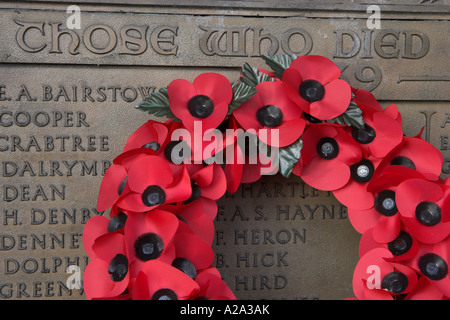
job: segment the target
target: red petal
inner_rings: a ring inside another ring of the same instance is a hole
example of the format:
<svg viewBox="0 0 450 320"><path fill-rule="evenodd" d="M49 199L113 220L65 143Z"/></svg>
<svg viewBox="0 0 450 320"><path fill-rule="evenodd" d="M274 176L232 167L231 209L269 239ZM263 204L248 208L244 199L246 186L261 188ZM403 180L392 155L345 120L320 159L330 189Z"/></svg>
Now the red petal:
<svg viewBox="0 0 450 320"><path fill-rule="evenodd" d="M303 56L296 59L291 63L290 68L294 68L298 70L304 80L314 79L320 82L324 85L340 77L341 73L340 69L336 65L333 61L325 57L316 55L306 55L308 56Z"/></svg>
<svg viewBox="0 0 450 320"><path fill-rule="evenodd" d="M97 201L97 211L104 211L111 207L119 197L119 186L122 182L127 176L126 169L119 165L111 165L107 170L102 180Z"/></svg>
<svg viewBox="0 0 450 320"><path fill-rule="evenodd" d="M243 165L243 170L241 179L241 183L250 183L255 182L260 179L261 175L261 166L257 164L251 164L247 163Z"/></svg>
<svg viewBox="0 0 450 320"><path fill-rule="evenodd" d="M366 145L370 148L371 153L376 157L380 158L384 157L392 150L403 141L403 132L401 124L397 122L397 121L382 113L374 113L373 118L374 126L376 131L376 135L375 139L370 143Z"/></svg>
<svg viewBox="0 0 450 320"><path fill-rule="evenodd" d="M417 171L424 173L430 173L439 176L441 173L443 162L443 154L435 147L430 143L424 140L419 138L409 137L404 137L404 144L401 153L401 155L405 156L411 159L414 163Z"/></svg>
<svg viewBox="0 0 450 320"><path fill-rule="evenodd" d="M310 108L309 114L321 120L325 120L334 118L340 115L346 111L350 103L351 99L351 89L348 83L340 79L338 79L331 82L325 86L325 95L321 100L311 103Z"/></svg>
<svg viewBox="0 0 450 320"><path fill-rule="evenodd" d="M169 188L165 189L166 199L166 203L169 203L183 201L189 199L192 193L189 173L184 165L181 173L177 180Z"/></svg>
<svg viewBox="0 0 450 320"><path fill-rule="evenodd" d="M205 241L207 242L210 246L212 242L215 234L213 221L209 215L205 213L204 208L203 201L194 201L188 205L178 206L174 209L172 209L174 213L184 221L190 230ZM180 222L180 228L182 223Z"/></svg>
<svg viewBox="0 0 450 320"><path fill-rule="evenodd" d="M178 228L179 221L174 214L162 210L156 209L149 212L145 215L145 229L140 232L141 233L150 232L155 233L161 237L164 243L165 248L169 247L176 232Z"/></svg>
<svg viewBox="0 0 450 320"><path fill-rule="evenodd" d="M83 246L90 259L97 258L92 249L95 240L100 236L107 233L107 228L109 221L108 217L102 216L92 216L86 223L83 229L83 233L82 237L83 241Z"/></svg>
<svg viewBox="0 0 450 320"><path fill-rule="evenodd" d="M162 186L160 187L164 188L171 184L173 180L172 172L169 165L167 161L159 157L155 156L148 156L137 159L134 163L130 168L128 174L128 183L131 190L135 192L142 193L148 186L155 185Z"/></svg>
<svg viewBox="0 0 450 320"><path fill-rule="evenodd" d="M413 179L409 179L399 185L396 191L396 203L399 210L402 216L410 218L414 218L416 217L415 213L416 207L419 203L423 201L428 201L437 202L444 196L444 192L441 186L433 182L428 181L424 180Z"/></svg>
<svg viewBox="0 0 450 320"><path fill-rule="evenodd" d="M220 74L216 73L203 73L198 76L194 80L193 84L196 90L197 94L205 95L209 97L213 100L215 105L222 103L224 103L228 106L231 101L233 97L233 93L231 85L228 79L224 76Z"/></svg>
<svg viewBox="0 0 450 320"><path fill-rule="evenodd" d="M440 300L444 299L442 291L439 290L439 288L432 284L430 280L425 277L420 277L416 285L408 295L405 300Z"/></svg>
<svg viewBox="0 0 450 320"><path fill-rule="evenodd" d="M350 222L357 232L361 233L361 234L366 232L374 227L380 218L380 214L373 209L363 210L356 210L349 207L348 210L348 214Z"/></svg>
<svg viewBox="0 0 450 320"><path fill-rule="evenodd" d="M280 82L264 82L259 84L255 88L258 90L256 94L258 94L260 98L261 104L259 107L262 107L268 105L274 105L281 109L283 114L283 120L291 120L302 116L302 111L289 97L285 92L284 85Z"/></svg>
<svg viewBox="0 0 450 320"><path fill-rule="evenodd" d="M380 280L388 273L394 271L392 266L385 259L393 257L390 251L384 248L377 248L368 252L360 259L355 268L353 276L353 290L357 298L362 299L366 299L366 289L374 291L381 291L376 289L369 289L367 285L367 280L372 284L375 282L371 280ZM380 279L375 279L376 271L380 271ZM374 270L370 268L375 267ZM379 284L381 288L381 283L379 283Z"/></svg>
<svg viewBox="0 0 450 320"><path fill-rule="evenodd" d="M324 137L329 137L334 138L338 135L337 128L331 125L323 124L320 124L311 126L307 129L305 131L303 135L303 147L301 151L301 156L304 165L308 165L311 160L318 157L317 150L317 144L320 140L320 139Z"/></svg>
<svg viewBox="0 0 450 320"><path fill-rule="evenodd" d="M404 218L403 220L405 225L415 237L419 241L426 244L432 244L437 243L443 240L449 236L450 232L450 222L441 222L433 226L426 226L421 223L415 218Z"/></svg>
<svg viewBox="0 0 450 320"><path fill-rule="evenodd" d="M352 165L360 161L362 157L362 151L359 145L347 132L340 128L336 128L337 135L335 138L339 145L339 155L335 158L349 165Z"/></svg>
<svg viewBox="0 0 450 320"><path fill-rule="evenodd" d="M344 163L339 161L327 160L317 157L307 165L303 167L301 178L309 185L317 189L329 191L330 190L335 190L341 188L348 183L350 176L350 170L349 166Z"/></svg>
<svg viewBox="0 0 450 320"><path fill-rule="evenodd" d="M215 267L210 267L210 268L199 271L195 280L200 285L201 291L199 294L200 296L204 296L210 299L216 299L225 300L229 299L232 300L236 299L235 295L222 279L220 274Z"/></svg>
<svg viewBox="0 0 450 320"><path fill-rule="evenodd" d="M124 292L128 285L129 277L128 273L124 279L124 280L117 282L111 281L111 276L108 272L109 262L104 261L100 259L93 259L87 266L84 272L83 281L83 286L87 299L100 298L108 298L117 296Z"/></svg>
<svg viewBox="0 0 450 320"><path fill-rule="evenodd" d="M168 92L170 108L174 115L178 118L183 120L187 117L192 118L187 107L189 99L197 94L196 90L193 84L186 80L182 79L178 79L171 82L168 87Z"/></svg>
<svg viewBox="0 0 450 320"><path fill-rule="evenodd" d="M184 273L168 264L156 260L152 260L144 263L141 272L146 276L140 275L136 280L135 284L136 294L133 289L133 299L137 300L150 299L154 294L156 292L161 289L169 289L175 292L178 300L183 300L192 297L199 289L198 284Z"/></svg>
<svg viewBox="0 0 450 320"><path fill-rule="evenodd" d="M271 146L278 147L284 147L289 145L295 142L302 134L304 130L306 123L305 119L298 118L287 121L283 121L279 126L273 128L269 128L265 127L258 131L258 136L261 141Z"/></svg>
<svg viewBox="0 0 450 320"><path fill-rule="evenodd" d="M136 148L140 148L146 144L154 141L162 145L162 144L167 136L168 130L165 125L153 120L150 120L136 130L128 139L125 145L123 152L125 152Z"/></svg>
<svg viewBox="0 0 450 320"><path fill-rule="evenodd" d="M125 210L136 212L145 212L152 208L145 205L142 200L142 193L137 193L131 192L120 198L117 202L117 206Z"/></svg>
<svg viewBox="0 0 450 320"><path fill-rule="evenodd" d="M209 244L199 237L192 233L177 233L174 239L174 245L176 249L176 256L188 259L195 267L197 271L198 270L204 269L210 266L213 262L215 256L213 250Z"/></svg>
<svg viewBox="0 0 450 320"><path fill-rule="evenodd" d="M285 91L289 98L297 104L301 109L307 113L311 112L310 111L310 103L302 98L299 93L299 87L303 81L299 71L294 68L289 68L284 71L283 76L283 83Z"/></svg>
<svg viewBox="0 0 450 320"><path fill-rule="evenodd" d="M396 215L388 217L381 214L376 224L373 229L373 234L374 240L380 243L386 243L390 242L394 240L398 237L400 230L401 225L401 221L397 213Z"/></svg>
<svg viewBox="0 0 450 320"><path fill-rule="evenodd" d="M103 235L96 239L92 248L94 252L98 258L108 262L112 260L117 254L125 254L125 250L124 235L117 233L108 233Z"/></svg>
<svg viewBox="0 0 450 320"><path fill-rule="evenodd" d="M204 167L195 173L191 176L191 179L195 181L198 186L202 188L203 187L209 186L213 180L213 177L214 167L212 164L205 167Z"/></svg>
<svg viewBox="0 0 450 320"><path fill-rule="evenodd" d="M206 186L201 189L201 196L204 197L214 200L217 200L223 196L226 190L227 185L226 180L225 174L224 173L220 166L220 165L213 163L215 164L209 165L213 167L213 176L214 178L211 183L207 186Z"/></svg>
<svg viewBox="0 0 450 320"><path fill-rule="evenodd" d="M382 112L384 110L381 106L378 101L372 93L368 91L360 89L356 89L354 92L354 96L352 100L359 105L364 105L369 107L373 109L374 110Z"/></svg>
<svg viewBox="0 0 450 320"><path fill-rule="evenodd" d="M239 123L245 130L252 129L257 130L263 127L258 121L256 115L257 110L263 105L258 94L254 94L250 99L246 101L238 108L233 111L233 114L235 118Z"/></svg>
<svg viewBox="0 0 450 320"><path fill-rule="evenodd" d="M225 118L228 112L228 103L219 103L215 105L213 113L209 116L207 118L201 119L202 124L202 132L205 132L206 130L213 129L217 128ZM199 121L200 119L196 119L196 121Z"/></svg>
<svg viewBox="0 0 450 320"><path fill-rule="evenodd" d="M332 191L338 201L339 201L344 205L353 209L358 210L366 210L371 208L374 204L374 196L372 192L367 192L367 183L360 183L350 179L347 185L342 188Z"/></svg>

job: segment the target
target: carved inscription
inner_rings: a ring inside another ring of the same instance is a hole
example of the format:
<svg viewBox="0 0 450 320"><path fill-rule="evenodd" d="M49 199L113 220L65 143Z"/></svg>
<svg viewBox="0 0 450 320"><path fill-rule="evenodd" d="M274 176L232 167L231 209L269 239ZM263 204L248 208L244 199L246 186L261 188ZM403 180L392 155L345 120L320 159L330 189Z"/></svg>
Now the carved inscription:
<svg viewBox="0 0 450 320"><path fill-rule="evenodd" d="M88 260L82 245L83 226L91 216L108 213L95 210L97 194L102 177L132 132L145 122L145 116L132 106L177 77L192 80L201 72L220 72L234 81L245 61L265 68L259 54L319 54L329 57L342 69L342 75L352 86L369 90L385 105L396 103L402 111L406 135L415 135L425 126L423 137L441 150L444 156L443 176L450 176L450 115L447 109L449 77L442 66L447 64L446 21L383 21L382 29L368 30L364 18L290 18L177 14L125 14L114 11L84 15L81 29L69 29L65 24L65 15L51 10L16 11L0 9L2 31L0 35L0 201L0 299L84 299L82 286L68 280L73 277L81 279ZM349 222L346 209L329 193L312 189L295 177L268 176L255 183L241 186L235 194L228 194L218 202L214 247L216 258L214 263L239 299L340 299L352 296L351 275L357 260L359 236ZM432 2L422 4L430 8Z"/></svg>
<svg viewBox="0 0 450 320"><path fill-rule="evenodd" d="M221 272L224 279L240 298L247 299L328 299L332 298L325 288L328 279L339 285L333 286L334 298L344 298L351 286L351 275L347 271L356 260L359 235L352 229L348 219L346 207L339 204L329 192L322 192L308 186L294 176L287 180L279 176L267 176L255 183L241 185L236 193L227 195L219 201L219 208L215 223L216 229L215 239L213 244L216 255L215 265ZM342 264L333 266L326 263L330 259Z"/></svg>
<svg viewBox="0 0 450 320"><path fill-rule="evenodd" d="M341 68L343 78L356 87L373 91L379 100L385 98L404 100L407 86L411 96L406 99L424 100L431 99L446 100L443 90L449 78L438 65L446 64L446 40L441 31L449 28L445 21L421 21L420 26L413 21L383 21L382 29L367 29L366 19L354 19L351 24L345 19L333 19L333 23L329 24L330 19L268 18L263 19L231 17L158 15L149 20L137 15L130 21L112 14L93 19L85 19L81 29L68 29L63 19L52 19L44 12L33 16L25 14L17 15L5 12L9 32L1 36L8 49L0 48L8 62L40 63L48 58L57 63L84 64L106 64L171 66L219 66L241 68L245 61L263 66L257 57L263 54L294 54L298 56L309 54L321 54L333 59ZM72 88L52 88L52 92L48 92L48 98L67 99L72 95L79 95L81 99L107 99L106 95L119 94L118 99L136 100L141 94L138 88L130 88L122 93L99 88L87 93L83 88L77 88L78 92L72 92ZM418 88L433 81L433 86L423 94L419 94Z"/></svg>

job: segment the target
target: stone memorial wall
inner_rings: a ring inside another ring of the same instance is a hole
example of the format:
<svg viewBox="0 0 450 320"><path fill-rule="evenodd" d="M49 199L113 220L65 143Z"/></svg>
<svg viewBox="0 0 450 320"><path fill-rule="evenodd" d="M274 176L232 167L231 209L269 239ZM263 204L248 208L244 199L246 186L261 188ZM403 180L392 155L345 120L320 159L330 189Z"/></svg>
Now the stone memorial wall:
<svg viewBox="0 0 450 320"><path fill-rule="evenodd" d="M81 283L84 269L89 261L82 244L83 227L91 216L110 213L96 211L96 201L102 177L114 158L121 152L127 137L150 117L132 107L147 96L178 77L192 81L198 74L209 71L221 73L235 81L244 63L265 67L261 54L319 54L331 59L342 69L342 77L353 86L371 91L384 107L396 103L402 113L405 135L416 135L425 126L423 136L444 154L442 177L450 177L449 40L448 36L450 5L446 0L373 0L374 11L368 11L367 1L347 1L340 5L331 0L313 1L156 1L77 1L79 12L66 9L73 3L62 1L34 1L17 2L0 1L0 299L85 299ZM306 185L297 177L267 176L255 183L241 185L235 194L228 194L219 201L214 247L216 258L214 264L239 299L341 299L353 296L351 282L353 270L358 260L359 235L350 224L346 209L328 192L319 191Z"/></svg>

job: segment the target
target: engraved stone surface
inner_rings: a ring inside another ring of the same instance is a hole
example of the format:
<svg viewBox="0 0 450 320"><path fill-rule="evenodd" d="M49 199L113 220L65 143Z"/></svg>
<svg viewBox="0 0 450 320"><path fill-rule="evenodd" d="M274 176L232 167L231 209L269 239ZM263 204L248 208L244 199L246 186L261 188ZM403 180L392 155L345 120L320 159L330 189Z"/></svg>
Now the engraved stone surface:
<svg viewBox="0 0 450 320"><path fill-rule="evenodd" d="M423 137L442 151L445 160L441 177L450 177L450 134L448 48L448 3L444 1L374 1L381 9L381 29L369 29L366 23L368 16L364 0L347 3L330 14L328 1L187 1L180 5L175 1L128 1L136 6L124 6L125 1L81 1L81 29L68 29L67 1L30 1L26 3L1 2L0 7L0 189L0 299L84 299L82 288L76 282L82 275L88 261L82 245L82 231L88 218L101 213L95 210L98 191L104 172L121 151L128 136L146 121L147 115L133 108L142 98L179 77L192 80L202 72L220 72L233 81L237 78L244 61L265 68L258 54L320 54L332 59L343 71L342 75L352 86L371 90L384 107L395 102L402 113L405 135L415 135L425 126ZM241 186L236 193L220 199L214 244L216 259L214 263L239 299L341 299L352 296L351 278L358 256L359 236L349 223L346 209L328 193L312 189L295 177L268 176L253 184Z"/></svg>

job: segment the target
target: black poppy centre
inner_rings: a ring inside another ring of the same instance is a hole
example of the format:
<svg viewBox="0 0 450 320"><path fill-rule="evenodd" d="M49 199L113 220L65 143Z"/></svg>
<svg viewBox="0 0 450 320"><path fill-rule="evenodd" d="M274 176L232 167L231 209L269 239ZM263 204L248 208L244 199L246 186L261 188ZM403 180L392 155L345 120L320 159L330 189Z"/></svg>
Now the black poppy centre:
<svg viewBox="0 0 450 320"><path fill-rule="evenodd" d="M122 254L117 254L110 262L110 263L108 267L108 272L111 276L111 280L115 282L118 282L124 280L128 272L128 260L126 256Z"/></svg>
<svg viewBox="0 0 450 320"><path fill-rule="evenodd" d="M427 253L420 258L418 263L420 271L427 277L432 280L440 280L447 276L448 272L448 266L445 260L440 256L436 254L432 253Z"/></svg>
<svg viewBox="0 0 450 320"><path fill-rule="evenodd" d="M165 146L164 150L164 154L167 160L174 164L179 164L183 163L185 158L189 158L190 154L190 149L188 145L185 141L181 140L174 140L176 141L171 141Z"/></svg>
<svg viewBox="0 0 450 320"><path fill-rule="evenodd" d="M350 168L352 178L357 182L361 183L365 183L369 181L372 177L375 170L373 164L370 160L364 159L363 158L360 162L353 165Z"/></svg>
<svg viewBox="0 0 450 320"><path fill-rule="evenodd" d="M374 209L375 207L376 211L385 216L391 216L395 215L398 211L395 200L395 192L391 190L384 190L380 192L375 196L374 205Z"/></svg>
<svg viewBox="0 0 450 320"><path fill-rule="evenodd" d="M274 105L267 105L258 109L256 115L258 122L262 125L268 127L276 127L280 125L283 119L283 114L280 108Z"/></svg>
<svg viewBox="0 0 450 320"><path fill-rule="evenodd" d="M149 207L162 204L165 202L166 196L164 191L160 186L154 185L150 185L152 186L148 186L142 194L142 200L144 204L145 205Z"/></svg>
<svg viewBox="0 0 450 320"><path fill-rule="evenodd" d="M421 223L427 226L433 226L437 224L441 221L441 209L436 203L429 201L423 201L417 205L415 212L417 220Z"/></svg>
<svg viewBox="0 0 450 320"><path fill-rule="evenodd" d="M365 124L364 128L359 128L353 127L352 130L352 137L358 142L362 144L366 144L370 143L375 139L376 135L376 133L374 129L370 126L366 124Z"/></svg>
<svg viewBox="0 0 450 320"><path fill-rule="evenodd" d="M398 256L404 254L408 252L412 246L413 241L411 236L407 233L404 231L400 231L398 237L394 240L388 243L388 248L393 255Z"/></svg>
<svg viewBox="0 0 450 320"><path fill-rule="evenodd" d="M320 139L316 147L317 152L320 157L324 159L329 160L333 159L337 157L339 153L339 146L336 140L332 138L328 137L327 137Z"/></svg>
<svg viewBox="0 0 450 320"><path fill-rule="evenodd" d="M214 103L212 99L207 96L203 95L196 95L191 98L188 102L188 109L191 115L198 118L205 118L209 116L213 113L214 109Z"/></svg>
<svg viewBox="0 0 450 320"><path fill-rule="evenodd" d="M410 158L403 156L398 156L394 158L393 158L390 163L392 165L397 165L407 167L415 170L416 168L415 164Z"/></svg>
<svg viewBox="0 0 450 320"><path fill-rule="evenodd" d="M160 146L160 144L159 143L155 141L152 141L148 143L143 145L141 148L148 148L154 150L155 152L159 150Z"/></svg>
<svg viewBox="0 0 450 320"><path fill-rule="evenodd" d="M127 177L125 177L121 182L118 187L118 188L117 192L119 196L121 195L126 185L127 181Z"/></svg>
<svg viewBox="0 0 450 320"><path fill-rule="evenodd" d="M112 217L111 218L108 223L107 227L107 231L109 232L113 232L121 229L124 227L128 217L125 213L121 212L116 216Z"/></svg>
<svg viewBox="0 0 450 320"><path fill-rule="evenodd" d="M301 97L305 100L309 102L315 102L321 100L325 94L325 89L323 85L319 82L315 80L305 80L300 85L298 90Z"/></svg>
<svg viewBox="0 0 450 320"><path fill-rule="evenodd" d="M398 294L403 292L408 286L409 281L408 280L407 276L402 273L398 271L395 271L388 274L383 278L382 283L382 288L389 291L389 292L396 293Z"/></svg>
<svg viewBox="0 0 450 320"><path fill-rule="evenodd" d="M191 190L192 190L190 198L184 201L183 200L183 204L188 204L200 198L201 194L201 188L196 184L194 180L191 179Z"/></svg>
<svg viewBox="0 0 450 320"><path fill-rule="evenodd" d="M161 254L164 249L164 243L161 237L154 233L145 233L137 238L134 244L135 251L136 257L143 261L147 261L158 258Z"/></svg>
<svg viewBox="0 0 450 320"><path fill-rule="evenodd" d="M154 300L177 300L178 298L176 294L173 290L165 288L157 291L153 294L151 299Z"/></svg>

